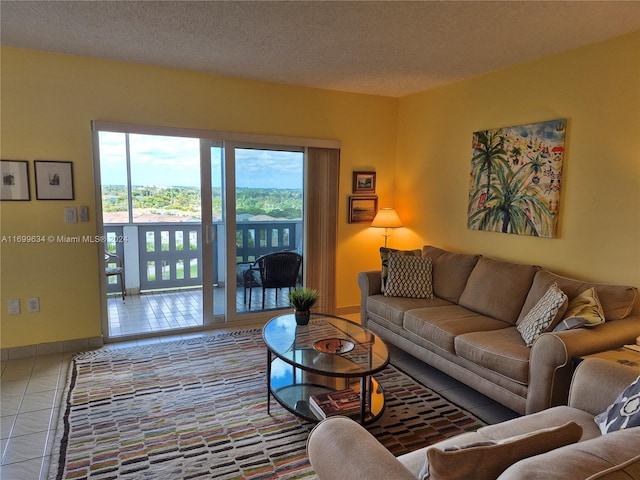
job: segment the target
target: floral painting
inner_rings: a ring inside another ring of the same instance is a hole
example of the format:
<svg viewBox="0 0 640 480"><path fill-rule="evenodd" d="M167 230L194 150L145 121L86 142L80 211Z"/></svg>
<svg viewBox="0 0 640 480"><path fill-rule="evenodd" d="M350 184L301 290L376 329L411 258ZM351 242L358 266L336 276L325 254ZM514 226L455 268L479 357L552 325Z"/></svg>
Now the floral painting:
<svg viewBox="0 0 640 480"><path fill-rule="evenodd" d="M551 121L475 132L473 136L470 185L468 205L468 228L472 229L552 238L556 235L560 196L566 120L559 119Z"/></svg>

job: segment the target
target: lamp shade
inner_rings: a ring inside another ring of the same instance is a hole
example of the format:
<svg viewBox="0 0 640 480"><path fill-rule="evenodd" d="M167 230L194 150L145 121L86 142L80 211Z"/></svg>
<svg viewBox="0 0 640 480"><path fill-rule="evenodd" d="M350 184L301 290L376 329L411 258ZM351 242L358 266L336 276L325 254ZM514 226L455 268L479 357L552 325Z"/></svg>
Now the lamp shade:
<svg viewBox="0 0 640 480"><path fill-rule="evenodd" d="M376 215L372 222L371 226L374 227L389 228L393 228L402 227L402 222L395 210L392 208L381 208Z"/></svg>

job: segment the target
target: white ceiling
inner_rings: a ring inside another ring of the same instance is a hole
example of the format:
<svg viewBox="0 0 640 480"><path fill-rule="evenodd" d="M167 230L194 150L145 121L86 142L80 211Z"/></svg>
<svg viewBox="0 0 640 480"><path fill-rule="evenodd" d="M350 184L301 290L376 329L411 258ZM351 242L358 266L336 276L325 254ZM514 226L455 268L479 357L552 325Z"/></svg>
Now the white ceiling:
<svg viewBox="0 0 640 480"><path fill-rule="evenodd" d="M229 76L305 86L398 97L621 35L640 29L640 1L225 1L26 1L0 0L0 44L5 45L214 73Z"/></svg>

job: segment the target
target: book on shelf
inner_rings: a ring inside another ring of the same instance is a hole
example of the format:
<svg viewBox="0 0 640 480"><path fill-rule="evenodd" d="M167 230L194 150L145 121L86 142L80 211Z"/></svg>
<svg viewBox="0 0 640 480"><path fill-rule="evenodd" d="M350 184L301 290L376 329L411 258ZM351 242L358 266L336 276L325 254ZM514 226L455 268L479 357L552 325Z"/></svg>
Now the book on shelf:
<svg viewBox="0 0 640 480"><path fill-rule="evenodd" d="M337 415L352 416L360 413L360 394L348 387L347 389L311 396L309 400L309 404L312 410L322 418L326 418L330 416Z"/></svg>

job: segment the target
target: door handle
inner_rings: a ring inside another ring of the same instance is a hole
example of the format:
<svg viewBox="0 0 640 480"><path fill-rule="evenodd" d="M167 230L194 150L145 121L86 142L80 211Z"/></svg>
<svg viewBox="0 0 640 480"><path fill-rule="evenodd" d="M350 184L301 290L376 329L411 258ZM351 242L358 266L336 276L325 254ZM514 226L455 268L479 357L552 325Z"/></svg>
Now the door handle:
<svg viewBox="0 0 640 480"><path fill-rule="evenodd" d="M205 229L205 240L206 244L212 244L215 239L215 233L213 225L208 225Z"/></svg>

